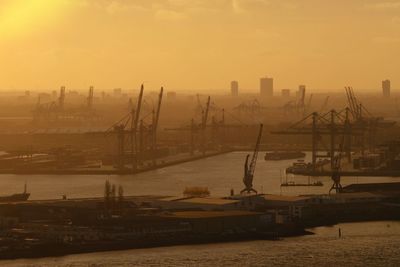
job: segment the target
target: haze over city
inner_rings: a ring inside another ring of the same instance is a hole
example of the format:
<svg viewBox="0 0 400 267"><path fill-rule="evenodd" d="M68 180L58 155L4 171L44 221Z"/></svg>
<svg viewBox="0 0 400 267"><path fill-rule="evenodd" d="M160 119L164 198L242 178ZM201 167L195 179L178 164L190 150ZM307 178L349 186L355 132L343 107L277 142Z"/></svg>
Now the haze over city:
<svg viewBox="0 0 400 267"><path fill-rule="evenodd" d="M158 0L154 1L142 0L129 1L118 0L1 0L0 5L0 90L28 90L53 89L65 84L68 88L85 89L92 84L100 88L137 88L139 84L145 81L156 87L161 84L175 90L228 89L230 80L238 80L244 93L258 90L260 77L267 75L274 78L274 88L296 88L300 84L307 84L308 88L316 90L338 90L349 84L363 90L379 90L382 79L391 79L393 88L397 88L400 65L400 1L363 0L341 1L308 0L304 1L280 0Z"/></svg>
<svg viewBox="0 0 400 267"><path fill-rule="evenodd" d="M368 267L400 265L400 0L0 0L0 266L205 266L357 266Z"/></svg>

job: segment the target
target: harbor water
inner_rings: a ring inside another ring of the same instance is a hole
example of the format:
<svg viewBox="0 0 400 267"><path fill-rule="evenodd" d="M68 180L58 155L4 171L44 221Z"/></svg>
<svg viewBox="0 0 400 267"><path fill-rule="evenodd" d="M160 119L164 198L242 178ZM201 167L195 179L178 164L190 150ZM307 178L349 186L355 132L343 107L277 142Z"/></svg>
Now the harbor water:
<svg viewBox="0 0 400 267"><path fill-rule="evenodd" d="M99 197L103 196L104 184L107 179L112 183L123 186L125 195L157 195L180 196L186 187L197 186L208 187L212 196L227 196L232 188L237 194L243 187L242 179L244 174L243 167L247 152L233 152L164 168L134 175L12 175L0 175L0 196L23 191L25 181L31 195L30 200L45 199L61 199L64 194L69 198L91 197L95 196ZM328 193L331 183L330 177L308 177L287 175L287 179L284 173L286 167L290 166L295 160L271 161L264 161L264 153L260 152L256 168L254 180L254 187L260 193L294 195L305 194ZM354 183L391 182L400 181L400 178L392 177L342 177L342 186ZM298 183L305 183L319 181L323 182L324 186L294 187L280 187L281 182L294 181ZM308 152L305 162L311 160Z"/></svg>
<svg viewBox="0 0 400 267"><path fill-rule="evenodd" d="M0 261L0 266L323 266L341 265L346 266L400 266L400 222L385 221L341 224L330 227L310 229L316 235L288 238L278 241L256 241L167 247L107 252L73 255L62 257L5 261ZM105 180L122 185L126 195L156 195L181 196L185 187L196 186L207 186L213 196L227 196L231 188L238 192L242 189L243 165L246 152L234 152L135 175L113 176L87 175L0 175L0 194L5 195L22 191L26 181L32 199L59 199L64 195L71 198L102 196ZM294 161L264 161L262 152L258 161L254 179L255 188L261 193L293 195L306 194L327 193L331 185L330 177L317 177L313 178L285 176L284 169ZM400 178L392 177L342 177L342 184L381 182L399 182ZM305 183L319 181L323 182L324 186L294 187L280 187L281 182L286 182L286 180L298 183ZM338 237L338 229L341 228L342 238ZM306 160L310 157L308 153Z"/></svg>

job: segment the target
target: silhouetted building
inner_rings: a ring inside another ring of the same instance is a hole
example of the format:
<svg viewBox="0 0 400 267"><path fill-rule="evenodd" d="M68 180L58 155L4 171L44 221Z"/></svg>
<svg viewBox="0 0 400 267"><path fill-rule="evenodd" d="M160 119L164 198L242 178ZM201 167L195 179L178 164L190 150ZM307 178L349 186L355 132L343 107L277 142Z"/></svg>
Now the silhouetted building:
<svg viewBox="0 0 400 267"><path fill-rule="evenodd" d="M265 77L260 79L260 95L263 96L273 96L273 78L272 78Z"/></svg>
<svg viewBox="0 0 400 267"><path fill-rule="evenodd" d="M122 89L120 88L116 88L113 90L114 96L115 97L121 97L122 93Z"/></svg>
<svg viewBox="0 0 400 267"><path fill-rule="evenodd" d="M299 85L299 88L297 94L297 98L304 98L306 91L306 86L304 85Z"/></svg>
<svg viewBox="0 0 400 267"><path fill-rule="evenodd" d="M282 97L287 98L291 97L290 96L290 89L282 89L281 93Z"/></svg>
<svg viewBox="0 0 400 267"><path fill-rule="evenodd" d="M168 99L175 99L176 97L176 92L172 91L169 92L168 91L166 95Z"/></svg>
<svg viewBox="0 0 400 267"><path fill-rule="evenodd" d="M386 97L390 97L390 95L391 91L390 93L391 87L390 80L383 80L382 83L383 96Z"/></svg>
<svg viewBox="0 0 400 267"><path fill-rule="evenodd" d="M239 92L239 86L238 81L231 81L231 95L234 96L238 96Z"/></svg>

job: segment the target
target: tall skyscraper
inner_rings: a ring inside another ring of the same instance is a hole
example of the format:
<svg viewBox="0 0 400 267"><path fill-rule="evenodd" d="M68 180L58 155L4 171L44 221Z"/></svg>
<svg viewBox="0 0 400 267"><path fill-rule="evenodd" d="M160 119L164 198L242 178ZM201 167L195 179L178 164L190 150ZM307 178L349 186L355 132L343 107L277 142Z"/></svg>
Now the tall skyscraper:
<svg viewBox="0 0 400 267"><path fill-rule="evenodd" d="M297 94L297 98L302 99L304 99L306 91L306 86L304 85L299 85L299 88Z"/></svg>
<svg viewBox="0 0 400 267"><path fill-rule="evenodd" d="M231 81L231 95L234 96L238 96L239 92L239 86L238 81Z"/></svg>
<svg viewBox="0 0 400 267"><path fill-rule="evenodd" d="M265 77L260 79L260 95L263 96L273 96L273 78L272 78Z"/></svg>
<svg viewBox="0 0 400 267"><path fill-rule="evenodd" d="M388 80L383 80L382 82L382 86L383 96L386 97L390 97L391 86L390 81L391 80L386 79Z"/></svg>

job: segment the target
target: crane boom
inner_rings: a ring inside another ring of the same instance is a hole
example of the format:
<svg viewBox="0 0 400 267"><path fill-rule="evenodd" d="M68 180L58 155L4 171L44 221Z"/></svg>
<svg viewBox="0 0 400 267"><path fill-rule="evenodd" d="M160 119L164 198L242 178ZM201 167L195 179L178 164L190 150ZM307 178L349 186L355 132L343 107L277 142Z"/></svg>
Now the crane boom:
<svg viewBox="0 0 400 267"><path fill-rule="evenodd" d="M250 154L247 155L246 158L244 169L244 175L243 180L245 187L246 188L241 191L241 193L245 192L249 193L254 192L257 194L257 192L253 187L253 179L258 156L261 139L263 128L263 124L260 124L259 132L251 160L249 165L249 160Z"/></svg>
<svg viewBox="0 0 400 267"><path fill-rule="evenodd" d="M153 123L152 128L153 139L152 142L152 147L153 151L156 150L157 136L157 131L159 120L160 113L162 100L163 94L163 87L161 87L160 93L159 95L157 108Z"/></svg>
<svg viewBox="0 0 400 267"><path fill-rule="evenodd" d="M87 105L90 110L93 106L94 91L94 87L92 86L90 86L89 91L89 93L87 99Z"/></svg>
<svg viewBox="0 0 400 267"><path fill-rule="evenodd" d="M255 171L256 164L258 156L260 143L262 134L263 124L260 124L259 134L258 135L255 147L250 164L250 166L249 170L251 173L251 175L253 175Z"/></svg>
<svg viewBox="0 0 400 267"><path fill-rule="evenodd" d="M330 96L327 96L325 99L325 100L322 105L320 109L320 112L322 112L328 105L329 100Z"/></svg>
<svg viewBox="0 0 400 267"><path fill-rule="evenodd" d="M59 104L59 108L62 110L64 108L65 98L65 86L61 86L60 91L60 95L58 99Z"/></svg>
<svg viewBox="0 0 400 267"><path fill-rule="evenodd" d="M202 125L203 128L206 128L206 126L208 118L210 103L210 96L208 96L208 98L205 111L203 118Z"/></svg>
<svg viewBox="0 0 400 267"><path fill-rule="evenodd" d="M156 133L158 126L159 119L161 106L163 94L163 89L164 91L163 87L161 87L159 96L157 108L155 120L153 128L154 132L155 135Z"/></svg>
<svg viewBox="0 0 400 267"><path fill-rule="evenodd" d="M135 115L133 127L133 128L136 132L137 129L140 116L140 114L142 102L144 87L142 83L138 99Z"/></svg>
<svg viewBox="0 0 400 267"><path fill-rule="evenodd" d="M313 98L313 94L310 94L307 105L305 106L304 107L304 112L303 116L306 116L311 106L312 98Z"/></svg>

